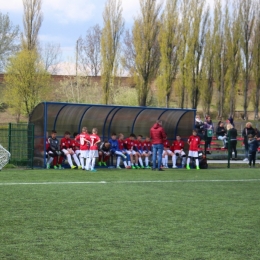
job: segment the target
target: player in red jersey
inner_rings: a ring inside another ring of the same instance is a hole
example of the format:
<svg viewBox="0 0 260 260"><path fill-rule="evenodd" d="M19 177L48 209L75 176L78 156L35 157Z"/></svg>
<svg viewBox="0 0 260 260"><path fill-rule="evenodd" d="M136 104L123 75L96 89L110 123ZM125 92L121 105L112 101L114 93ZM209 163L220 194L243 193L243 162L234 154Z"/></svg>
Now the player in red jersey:
<svg viewBox="0 0 260 260"><path fill-rule="evenodd" d="M135 134L130 134L129 138L125 139L125 147L130 157L132 168L132 169L136 169L141 168L138 165L138 157L136 155L135 138L136 138ZM135 164L134 162L135 160Z"/></svg>
<svg viewBox="0 0 260 260"><path fill-rule="evenodd" d="M97 128L93 128L92 130L92 134L90 136L89 134L90 144L89 153L89 157L87 161L86 171L87 169L88 171L90 166L90 171L94 172L98 171L95 168L96 157L97 158L99 157L98 148L98 143L100 143L100 138L97 134L98 132Z"/></svg>
<svg viewBox="0 0 260 260"><path fill-rule="evenodd" d="M164 168L168 168L168 156L173 156L173 154L171 150L170 149L170 143L167 139L163 141L163 146L164 148L162 156L162 164Z"/></svg>
<svg viewBox="0 0 260 260"><path fill-rule="evenodd" d="M172 168L179 168L176 165L176 161L177 157L181 157L182 161L182 168L184 168L186 161L186 155L184 151L184 141L182 141L180 136L176 136L176 140L175 141L174 140L170 149L172 152L173 153L172 158L172 164L173 162Z"/></svg>
<svg viewBox="0 0 260 260"><path fill-rule="evenodd" d="M137 140L135 140L136 154L137 165L136 168L139 168L137 167L144 169L143 160L142 161L143 152L143 148L142 135L138 135L137 138ZM139 163L141 167L138 166L138 160L139 162Z"/></svg>
<svg viewBox="0 0 260 260"><path fill-rule="evenodd" d="M143 143L143 154L145 158L145 166L146 164L145 168L148 169L152 168L149 165L149 158L151 155L152 154L151 149L152 147L150 137L146 137L145 141Z"/></svg>
<svg viewBox="0 0 260 260"><path fill-rule="evenodd" d="M72 169L77 168L75 167L77 166L73 165L72 159L73 157L74 161L77 165L78 169L81 169L80 163L77 156L74 151L73 148L73 142L70 138L70 132L66 131L63 138L62 138L60 142L61 150L63 153L67 158L69 164Z"/></svg>
<svg viewBox="0 0 260 260"><path fill-rule="evenodd" d="M123 161L126 169L131 169L131 164L130 155L128 154L126 149L125 148L125 143L124 136L121 132L118 136L118 143L119 151L120 151L127 157L126 160L127 161ZM118 156L117 159L117 165L120 165L121 156Z"/></svg>
<svg viewBox="0 0 260 260"><path fill-rule="evenodd" d="M193 135L189 137L188 142L189 146L189 151L188 156L186 169L190 169L190 159L193 158L195 159L196 167L196 169L201 169L199 168L198 151L200 143L200 138L201 137L197 136L197 131L195 130L193 130Z"/></svg>
<svg viewBox="0 0 260 260"><path fill-rule="evenodd" d="M89 134L87 132L87 127L83 127L82 129L82 133L76 136L75 141L78 141L80 145L80 160L81 166L83 170L86 169L87 164L87 160L89 151L89 142L90 144Z"/></svg>
<svg viewBox="0 0 260 260"><path fill-rule="evenodd" d="M75 139L78 134L79 133L75 132L73 134L74 139L71 139L72 144L72 148L76 155L79 156L80 154L80 143L77 141Z"/></svg>

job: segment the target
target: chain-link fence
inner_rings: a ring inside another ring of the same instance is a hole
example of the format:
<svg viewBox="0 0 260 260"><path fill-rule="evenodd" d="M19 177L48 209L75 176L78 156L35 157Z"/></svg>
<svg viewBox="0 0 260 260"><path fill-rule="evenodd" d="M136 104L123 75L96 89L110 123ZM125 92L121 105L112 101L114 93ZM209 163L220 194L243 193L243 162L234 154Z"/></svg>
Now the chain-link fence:
<svg viewBox="0 0 260 260"><path fill-rule="evenodd" d="M10 163L19 166L25 166L33 168L34 145L34 124L16 124L10 123L8 124L0 124L0 144L11 153Z"/></svg>

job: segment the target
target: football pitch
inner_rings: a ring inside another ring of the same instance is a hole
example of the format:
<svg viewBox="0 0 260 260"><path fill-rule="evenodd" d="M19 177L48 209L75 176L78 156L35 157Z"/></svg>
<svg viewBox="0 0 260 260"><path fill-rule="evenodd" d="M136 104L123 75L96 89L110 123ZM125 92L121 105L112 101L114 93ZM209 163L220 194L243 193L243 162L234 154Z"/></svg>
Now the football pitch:
<svg viewBox="0 0 260 260"><path fill-rule="evenodd" d="M93 173L80 170L28 170L6 169L0 172L0 259L56 259L156 259L260 259L260 169L238 168L240 169L177 170L169 169L163 172L147 170L117 170L103 169Z"/></svg>

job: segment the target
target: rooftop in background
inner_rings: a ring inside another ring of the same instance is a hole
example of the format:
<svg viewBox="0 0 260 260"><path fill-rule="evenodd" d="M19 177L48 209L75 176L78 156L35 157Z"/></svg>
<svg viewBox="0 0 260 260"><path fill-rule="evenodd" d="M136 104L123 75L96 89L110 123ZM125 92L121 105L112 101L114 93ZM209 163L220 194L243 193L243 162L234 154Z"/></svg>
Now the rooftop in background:
<svg viewBox="0 0 260 260"><path fill-rule="evenodd" d="M72 77L77 77L74 75L51 75L51 77L55 83L57 83L64 80L74 78ZM117 79L121 81L123 85L131 87L134 87L134 84L132 78L128 77L117 77ZM90 79L92 83L96 83L100 84L101 78L101 76L83 76L81 77L86 77ZM0 73L0 83L1 85L4 81L4 77L5 75L4 73Z"/></svg>

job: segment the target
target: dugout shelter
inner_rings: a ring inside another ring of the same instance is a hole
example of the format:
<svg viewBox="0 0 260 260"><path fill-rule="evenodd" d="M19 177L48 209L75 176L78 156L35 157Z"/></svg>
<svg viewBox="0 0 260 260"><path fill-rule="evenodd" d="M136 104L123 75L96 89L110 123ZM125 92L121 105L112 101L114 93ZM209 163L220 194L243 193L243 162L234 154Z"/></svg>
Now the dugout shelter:
<svg viewBox="0 0 260 260"><path fill-rule="evenodd" d="M72 135L75 132L80 133L83 126L86 126L90 132L95 126L98 130L98 133L102 140L109 139L111 134L114 132L118 134L123 133L127 137L132 133L138 135L140 134L144 137L149 136L151 127L157 119L161 119L169 140L171 141L175 139L176 135L186 138L192 134L196 112L196 110L192 109L161 108L149 107L137 107L110 105L78 104L72 103L42 102L35 107L30 117L29 122L34 124L34 167L45 167L46 161L44 156L45 152L46 132L50 133L52 129L56 129L58 138L63 137L65 131L69 131Z"/></svg>

